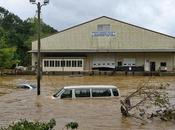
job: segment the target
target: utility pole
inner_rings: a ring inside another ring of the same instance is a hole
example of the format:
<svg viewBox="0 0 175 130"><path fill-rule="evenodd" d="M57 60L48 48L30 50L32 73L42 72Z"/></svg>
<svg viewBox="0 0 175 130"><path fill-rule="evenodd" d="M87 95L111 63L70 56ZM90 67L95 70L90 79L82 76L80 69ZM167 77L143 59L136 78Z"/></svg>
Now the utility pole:
<svg viewBox="0 0 175 130"><path fill-rule="evenodd" d="M37 65L38 63L37 68L37 95L40 95L40 86L41 72L41 65L40 67L41 60L40 47L41 49L40 35L40 17L41 9L40 2L38 2L37 5L38 21L38 29L37 27L38 31L37 29L38 35L38 52Z"/></svg>
<svg viewBox="0 0 175 130"><path fill-rule="evenodd" d="M41 54L40 50L41 46L40 37L40 25L41 27L40 23L41 19L40 21L41 7L48 4L49 2L49 0L44 0L43 4L39 3L41 2L36 2L36 0L29 0L32 4L36 4L37 6L38 20L38 25L37 23L38 29L37 27L38 39L37 37L38 41L38 45L37 58L37 94L39 97L40 93L40 87L41 73L42 73L41 68Z"/></svg>

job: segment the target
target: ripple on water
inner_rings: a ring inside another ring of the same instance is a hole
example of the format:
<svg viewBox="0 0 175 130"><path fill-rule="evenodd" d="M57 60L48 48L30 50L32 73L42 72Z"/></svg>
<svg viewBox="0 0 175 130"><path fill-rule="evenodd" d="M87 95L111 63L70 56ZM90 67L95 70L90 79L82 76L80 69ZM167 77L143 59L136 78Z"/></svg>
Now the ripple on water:
<svg viewBox="0 0 175 130"><path fill-rule="evenodd" d="M0 93L7 92L9 93L2 96L0 96L0 125L2 126L7 125L12 122L21 119L37 120L41 121L47 121L51 119L51 118L55 118L57 122L56 130L62 129L66 123L73 121L78 122L80 126L80 130L147 130L151 129L168 130L174 130L175 128L174 123L168 122L155 121L151 123L144 125L138 120L131 118L123 118L120 113L120 104L119 100L129 92L133 91L137 88L139 84L149 79L149 77L135 76L134 77L130 76L124 77L126 76L87 76L81 77L59 76L43 76L41 83L41 96L36 96L36 90L32 91L28 90L21 90L9 87L22 82L35 83L35 76L12 76L1 79L0 80ZM121 92L122 97L111 99L104 99L66 100L53 100L49 97L54 93L60 88L67 85L80 85L82 84L109 84L118 86ZM162 81L170 83L170 91L175 89L174 83L175 85L174 77L154 77L153 80L156 81ZM175 92L170 92L173 97ZM1 87L6 85L2 84L5 83L8 87Z"/></svg>

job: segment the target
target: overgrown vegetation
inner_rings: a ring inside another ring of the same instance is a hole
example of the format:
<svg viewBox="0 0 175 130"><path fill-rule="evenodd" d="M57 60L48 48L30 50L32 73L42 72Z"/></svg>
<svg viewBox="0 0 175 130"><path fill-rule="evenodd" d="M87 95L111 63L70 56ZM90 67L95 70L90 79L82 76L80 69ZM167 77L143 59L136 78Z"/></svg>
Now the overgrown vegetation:
<svg viewBox="0 0 175 130"><path fill-rule="evenodd" d="M78 129L79 126L77 122L71 122L67 124L64 126L68 129L67 130L71 128L73 130L74 129Z"/></svg>
<svg viewBox="0 0 175 130"><path fill-rule="evenodd" d="M6 128L0 128L0 130L53 130L54 126L56 125L56 121L53 119L52 119L47 123L36 122L32 122L25 120L21 120L17 122L12 124L13 125L10 125Z"/></svg>
<svg viewBox="0 0 175 130"><path fill-rule="evenodd" d="M146 82L140 85L139 86L136 91L127 96L124 100L121 100L121 112L123 116L128 117L134 117L143 121L146 122L153 120L154 118L158 118L165 121L175 121L175 104L170 103L170 102L167 91L166 93L166 90L169 85L170 84L164 83L157 82L157 83L149 81Z"/></svg>
<svg viewBox="0 0 175 130"><path fill-rule="evenodd" d="M36 122L28 121L25 119L21 119L21 120L15 123L13 123L6 128L2 128L1 126L0 130L55 130L53 129L56 125L56 123L55 119L51 119L48 123L37 122L39 121ZM70 129L74 130L72 129L78 129L79 126L77 122L69 122L69 124L68 122L62 130L65 128L68 130Z"/></svg>
<svg viewBox="0 0 175 130"><path fill-rule="evenodd" d="M26 20L22 20L17 16L12 13L1 7L0 8L0 67L1 69L6 68L10 68L14 66L17 62L20 65L26 66L30 65L30 59L31 61L30 55L28 52L31 48L31 42L37 39L37 18L29 18ZM52 34L57 32L58 31L48 25L46 25L41 19L41 37L45 37Z"/></svg>

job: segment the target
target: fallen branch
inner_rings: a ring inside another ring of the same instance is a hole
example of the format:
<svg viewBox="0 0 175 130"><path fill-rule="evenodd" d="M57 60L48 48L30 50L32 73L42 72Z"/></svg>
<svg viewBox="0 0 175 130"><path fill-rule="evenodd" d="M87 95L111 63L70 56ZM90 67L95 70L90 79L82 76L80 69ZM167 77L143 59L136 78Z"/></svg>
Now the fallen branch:
<svg viewBox="0 0 175 130"><path fill-rule="evenodd" d="M120 101L121 105L121 111L122 115L126 117L130 117L131 116L141 120L153 119L154 117L158 117L162 120L167 120L165 121L171 120L175 120L175 109L174 105L170 104L168 96L166 92L162 92L157 89L165 89L165 88L170 85L168 83L166 84L158 83L156 84L150 83L150 79L149 78L148 82L141 84L143 85L139 85L140 87L135 91L129 95L123 100ZM135 103L135 104L130 100L135 98L136 97L140 100L136 100ZM135 114L133 112L134 110Z"/></svg>

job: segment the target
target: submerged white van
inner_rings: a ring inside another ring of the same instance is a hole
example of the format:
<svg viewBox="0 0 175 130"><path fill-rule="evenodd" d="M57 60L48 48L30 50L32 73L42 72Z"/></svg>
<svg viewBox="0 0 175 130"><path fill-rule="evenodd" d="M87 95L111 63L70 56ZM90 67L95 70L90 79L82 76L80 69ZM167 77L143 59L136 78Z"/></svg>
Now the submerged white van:
<svg viewBox="0 0 175 130"><path fill-rule="evenodd" d="M87 98L104 97L115 97L120 95L119 89L115 86L111 85L81 85L77 86L67 86L61 89L51 97L54 99L59 98L57 99L76 98Z"/></svg>

